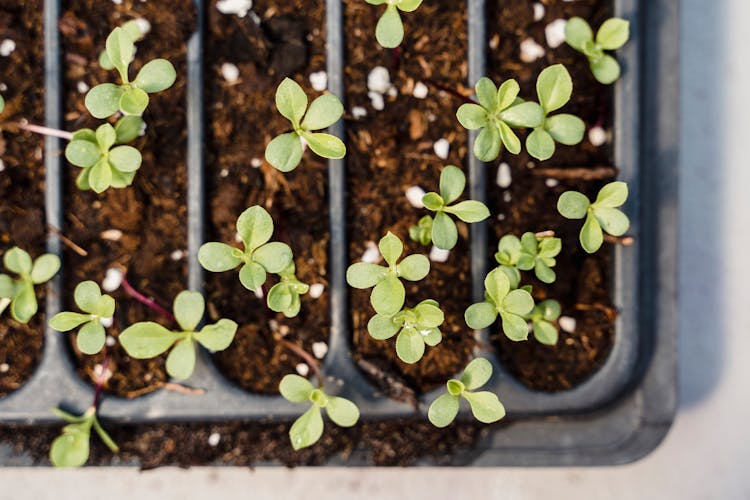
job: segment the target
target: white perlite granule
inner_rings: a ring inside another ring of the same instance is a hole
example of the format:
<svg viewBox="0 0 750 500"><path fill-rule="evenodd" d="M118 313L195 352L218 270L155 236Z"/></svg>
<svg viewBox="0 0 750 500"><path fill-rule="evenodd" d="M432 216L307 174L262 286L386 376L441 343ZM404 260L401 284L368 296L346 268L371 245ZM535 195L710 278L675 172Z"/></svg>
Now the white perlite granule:
<svg viewBox="0 0 750 500"><path fill-rule="evenodd" d="M504 189L509 187L512 183L512 179L510 167L508 163L502 162L499 166L497 174L496 182L498 186Z"/></svg>
<svg viewBox="0 0 750 500"><path fill-rule="evenodd" d="M318 359L323 359L328 351L328 345L324 342L315 342L312 346L313 355Z"/></svg>
<svg viewBox="0 0 750 500"><path fill-rule="evenodd" d="M219 0L216 6L219 11L224 14L233 14L239 17L245 17L252 7L252 0Z"/></svg>
<svg viewBox="0 0 750 500"><path fill-rule="evenodd" d="M561 316L558 321L560 328L565 331L569 333L573 333L575 331L577 323L575 318L567 316Z"/></svg>
<svg viewBox="0 0 750 500"><path fill-rule="evenodd" d="M328 81L327 77L327 73L324 71L320 71L318 72L314 72L309 75L309 80L313 89L320 92L326 90Z"/></svg>
<svg viewBox="0 0 750 500"><path fill-rule="evenodd" d="M118 268L110 268L105 272L105 277L102 282L102 289L107 292L112 292L116 290L121 286L123 278L123 272Z"/></svg>
<svg viewBox="0 0 750 500"><path fill-rule="evenodd" d="M435 154L440 158L444 160L448 158L450 147L448 140L442 138L434 142L433 146Z"/></svg>
<svg viewBox="0 0 750 500"><path fill-rule="evenodd" d="M229 83L235 83L239 78L240 73L239 69L235 64L231 63L223 63L220 70L223 78Z"/></svg>
<svg viewBox="0 0 750 500"><path fill-rule="evenodd" d="M421 82L417 82L414 87L412 94L416 99L422 99L426 98L429 92L428 86Z"/></svg>
<svg viewBox="0 0 750 500"><path fill-rule="evenodd" d="M325 289L325 285L321 283L317 283L310 285L309 292L310 297L314 299L320 298L322 295Z"/></svg>
<svg viewBox="0 0 750 500"><path fill-rule="evenodd" d="M429 255L429 259L434 262L438 262L442 263L447 261L451 252L448 250L441 249L433 245Z"/></svg>
<svg viewBox="0 0 750 500"><path fill-rule="evenodd" d="M405 194L407 199L412 206L416 208L424 208L424 203L423 205L422 199L425 195L425 191L421 187L417 186L411 186L406 190Z"/></svg>
<svg viewBox="0 0 750 500"><path fill-rule="evenodd" d="M545 55L545 49L532 38L527 38L521 42L520 47L520 58L523 62L530 63L535 61Z"/></svg>
<svg viewBox="0 0 750 500"><path fill-rule="evenodd" d="M11 39L4 39L0 44L0 56L7 57L16 49L16 42Z"/></svg>
<svg viewBox="0 0 750 500"><path fill-rule="evenodd" d="M565 42L565 33L566 19L557 19L549 24L545 27L545 35L548 47L555 49Z"/></svg>
<svg viewBox="0 0 750 500"><path fill-rule="evenodd" d="M391 87L390 76L388 70L382 66L377 66L371 70L367 78L367 84L368 90L382 94L386 94Z"/></svg>

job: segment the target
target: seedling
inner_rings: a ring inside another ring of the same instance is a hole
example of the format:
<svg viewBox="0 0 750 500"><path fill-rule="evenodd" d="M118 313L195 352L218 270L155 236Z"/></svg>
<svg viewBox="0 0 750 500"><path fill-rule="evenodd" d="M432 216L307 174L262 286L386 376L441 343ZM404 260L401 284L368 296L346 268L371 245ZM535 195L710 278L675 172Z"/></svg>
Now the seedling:
<svg viewBox="0 0 750 500"><path fill-rule="evenodd" d="M396 353L403 362L411 364L420 360L424 353L426 345L433 347L441 342L442 335L438 327L444 322L444 314L436 301L430 299L420 302L415 308L405 308L391 317L377 314L370 319L367 326L369 334L377 340L384 340L389 339L398 334L396 341Z"/></svg>
<svg viewBox="0 0 750 500"><path fill-rule="evenodd" d="M528 317L532 324L534 336L540 343L547 345L555 345L558 340L558 330L554 323L560 317L561 310L559 302L555 300L547 299L536 305Z"/></svg>
<svg viewBox="0 0 750 500"><path fill-rule="evenodd" d="M510 153L517 154L521 151L521 142L517 135L513 132L512 128L537 128L544 124L545 112L538 103L524 101L518 98L520 87L517 81L513 79L505 81L498 89L489 78L483 77L477 82L475 89L479 104L471 103L464 104L457 110L457 117L462 126L469 130L482 129L474 142L473 149L474 154L480 161L489 162L495 160L498 156L502 144Z"/></svg>
<svg viewBox="0 0 750 500"><path fill-rule="evenodd" d="M619 18L611 18L605 21L598 30L595 38L590 25L583 19L579 17L572 17L565 25L565 36L567 44L577 51L583 53L588 59L591 70L597 80L603 84L611 84L619 78L621 71L620 67L615 58L603 51L608 50L616 50L622 47L629 40L629 21Z"/></svg>
<svg viewBox="0 0 750 500"><path fill-rule="evenodd" d="M460 169L448 164L441 173L439 186L440 194L434 192L426 193L422 199L425 208L436 212L431 228L431 240L440 249L449 250L455 247L458 237L458 231L455 223L448 214L453 214L463 221L469 223L479 222L489 217L490 213L488 208L481 202L472 200L463 201L451 206L450 204L461 196L464 190L466 182L465 176Z"/></svg>
<svg viewBox="0 0 750 500"><path fill-rule="evenodd" d="M311 403L310 408L294 422L289 431L290 440L294 449L298 450L312 445L318 441L322 435L324 427L321 409L325 408L329 417L333 422L342 427L350 427L356 424L360 415L359 408L351 401L345 398L327 395L322 388L316 388L306 379L296 374L287 374L280 383L279 389L282 396L287 400L293 403Z"/></svg>
<svg viewBox="0 0 750 500"><path fill-rule="evenodd" d="M5 105L5 101L1 94L0 97L0 113L2 113L4 109Z"/></svg>
<svg viewBox="0 0 750 500"><path fill-rule="evenodd" d="M556 278L556 274L551 268L556 265L556 257L560 252L562 247L560 238L546 236L538 237L533 232L525 232L520 239L513 235L506 235L501 238L498 245L498 251L495 255L497 262L503 266L526 271L534 269L536 277L541 281L547 283L553 283Z"/></svg>
<svg viewBox="0 0 750 500"><path fill-rule="evenodd" d="M550 113L563 107L571 98L573 86L571 77L567 69L561 63L545 68L540 74L536 83L536 88L539 101L544 113L544 120L542 125L534 129L528 136L526 140L526 148L530 155L542 161L546 160L552 157L556 149L555 142L567 145L576 145L582 141L585 131L585 124L581 119L571 114L562 113L549 117Z"/></svg>
<svg viewBox="0 0 750 500"><path fill-rule="evenodd" d="M295 265L292 261L284 270L279 273L281 281L273 286L268 293L267 302L269 308L276 312L281 312L288 318L295 317L299 313L301 304L300 299L300 295L307 293L310 286L298 280L295 274L296 270Z"/></svg>
<svg viewBox="0 0 750 500"><path fill-rule="evenodd" d="M137 359L146 359L155 357L170 349L166 362L166 369L171 377L180 380L188 379L194 371L196 359L196 341L210 351L222 351L230 345L239 326L233 320L221 319L213 324L205 326L199 331L195 331L204 316L205 302L201 293L190 291L182 291L176 298L173 305L174 316L182 331L171 331L156 322L139 322L125 329L119 336L120 343L130 356Z"/></svg>
<svg viewBox="0 0 750 500"><path fill-rule="evenodd" d="M426 246L431 244L432 240L432 233L433 219L431 215L426 215L419 220L417 225L410 226L409 231L409 235L412 240Z"/></svg>
<svg viewBox="0 0 750 500"><path fill-rule="evenodd" d="M95 406L90 406L82 416L76 416L54 407L53 412L68 423L63 429L63 433L53 441L50 450L49 456L52 463L55 467L79 467L85 464L88 459L90 450L90 436L92 427L109 449L116 454L119 450L118 446L101 425L97 417L97 411Z"/></svg>
<svg viewBox="0 0 750 500"><path fill-rule="evenodd" d="M14 279L5 274L0 274L0 313L9 305L12 318L20 323L28 323L38 310L38 306L33 285L43 284L53 278L59 270L61 265L60 259L56 255L50 254L43 254L32 262L31 256L25 251L16 246L6 252L3 258L4 267L9 271L17 274L18 278Z"/></svg>
<svg viewBox="0 0 750 500"><path fill-rule="evenodd" d="M70 331L83 325L77 334L76 341L79 350L85 354L96 354L103 348L106 340L106 335L104 323L111 323L115 308L115 301L111 296L102 294L98 284L93 281L84 281L76 286L74 293L74 301L85 314L65 311L57 314L50 319L49 325L52 329L62 332Z"/></svg>
<svg viewBox="0 0 750 500"><path fill-rule="evenodd" d="M378 21L376 28L376 38L379 44L385 48L394 48L400 45L403 40L404 34L404 28L399 11L408 12L414 12L421 4L423 0L365 0L372 5L379 5L386 4L387 6L385 11Z"/></svg>
<svg viewBox="0 0 750 500"><path fill-rule="evenodd" d="M619 208L626 202L628 195L628 188L626 183L619 181L615 181L604 186L599 192L596 199L593 203L582 193L575 191L568 191L563 193L558 200L557 207L560 214L569 219L581 219L585 217L585 222L580 233L580 242L585 251L589 253L594 253L600 248L603 242L603 230L614 236L622 236L629 228L629 219Z"/></svg>
<svg viewBox="0 0 750 500"><path fill-rule="evenodd" d="M343 142L334 135L314 131L328 128L343 116L343 104L334 94L324 94L313 100L308 110L308 98L300 86L290 78L285 78L277 89L275 99L277 110L293 125L293 131L275 137L266 147L265 158L275 168L283 172L293 171L301 162L303 151L302 138L315 153L325 158L338 159L345 157L346 148Z"/></svg>
<svg viewBox="0 0 750 500"><path fill-rule="evenodd" d="M135 79L131 81L129 75L129 66L133 59L135 51L134 41L132 35L122 27L116 27L106 40L106 53L108 61L119 73L122 83L119 85L111 83L104 83L96 86L89 91L85 98L85 106L94 117L101 119L107 118L119 111L127 115L142 115L149 103L149 94L159 92L167 89L173 85L176 79L176 72L172 64L164 59L155 59L145 64L138 73Z"/></svg>
<svg viewBox="0 0 750 500"><path fill-rule="evenodd" d="M222 272L234 269L241 265L239 273L239 278L244 287L252 291L259 289L265 282L267 278L267 273L281 273L291 264L293 256L290 247L284 243L278 242L269 242L274 230L273 220L265 209L256 205L245 210L239 217L236 224L237 232L241 238L244 245L244 251L224 243L210 242L201 246L198 253L198 260L205 269L212 272Z"/></svg>
<svg viewBox="0 0 750 500"><path fill-rule="evenodd" d="M122 30L129 36L133 43L136 43L144 38L144 34L138 21L139 20L129 20L121 26ZM99 65L106 70L113 70L115 67L110 59L106 49L100 53L99 60Z"/></svg>
<svg viewBox="0 0 750 500"><path fill-rule="evenodd" d="M510 339L516 341L526 340L528 336L528 328L525 316L529 314L534 307L534 301L527 289L512 289L510 280L502 268L496 268L487 275L484 282L485 288L485 301L471 305L465 312L465 320L468 326L474 329L483 329L493 324L499 315L502 321L502 328L506 336Z"/></svg>
<svg viewBox="0 0 750 500"><path fill-rule="evenodd" d="M110 187L123 188L132 184L136 171L140 168L142 161L141 153L134 147L122 144L132 141L137 136L142 124L140 117L128 116L121 119L114 128L111 124L104 124L98 127L95 133L92 129L82 129L75 132L70 143L66 146L65 155L68 161L74 165L83 168L76 181L77 187L82 190L90 189L100 194Z"/></svg>
<svg viewBox="0 0 750 500"><path fill-rule="evenodd" d="M430 267L430 262L426 256L419 254L410 255L398 262L403 252L403 244L399 238L389 231L380 241L378 245L380 251L388 266L383 266L372 263L361 262L350 265L347 271L347 281L353 288L362 289L374 287L370 297L370 302L377 313L382 316L391 317L402 309L405 299L405 289L401 279L412 281L419 281L428 275Z"/></svg>
<svg viewBox="0 0 750 500"><path fill-rule="evenodd" d="M460 379L452 379L447 382L447 393L440 396L430 405L428 412L428 418L432 424L439 428L447 427L456 417L459 411L460 399L464 398L469 404L474 417L480 422L489 424L501 420L505 415L505 408L494 393L487 391L474 391L487 383L492 375L492 365L485 358L476 358L467 365Z"/></svg>

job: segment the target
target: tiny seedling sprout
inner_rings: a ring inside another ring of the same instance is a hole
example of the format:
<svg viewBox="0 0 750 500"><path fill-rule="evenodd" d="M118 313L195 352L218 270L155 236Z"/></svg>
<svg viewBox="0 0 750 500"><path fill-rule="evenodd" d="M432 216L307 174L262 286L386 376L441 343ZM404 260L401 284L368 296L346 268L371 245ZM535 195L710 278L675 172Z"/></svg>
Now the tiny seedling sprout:
<svg viewBox="0 0 750 500"><path fill-rule="evenodd" d="M34 286L42 284L53 278L59 270L61 265L60 259L56 255L50 254L44 254L33 261L30 254L16 246L7 251L3 257L4 267L9 271L17 274L19 278L15 279L5 274L0 274L0 313L9 305L12 318L20 323L28 323L38 310L38 305L35 293Z"/></svg>
<svg viewBox="0 0 750 500"><path fill-rule="evenodd" d="M112 319L115 309L115 301L111 296L102 294L98 284L93 281L84 281L77 285L74 292L74 301L85 314L65 311L57 314L50 319L49 325L52 329L62 332L70 331L81 326L76 338L77 346L82 353L91 355L99 352L104 346L106 339L105 327L102 323Z"/></svg>
<svg viewBox="0 0 750 500"><path fill-rule="evenodd" d="M378 245L380 252L388 265L387 267L372 263L362 262L351 264L347 270L346 279L350 286L359 289L374 288L371 294L370 301L374 309L379 315L391 317L402 309L405 299L405 289L401 279L412 281L419 281L429 274L430 264L429 260L425 255L417 254L409 255L398 262L403 252L403 243L399 238L389 231L380 241Z"/></svg>
<svg viewBox="0 0 750 500"><path fill-rule="evenodd" d="M300 296L308 292L310 286L299 281L296 276L296 269L295 265L292 261L284 270L279 273L280 281L271 288L268 294L267 301L268 307L275 312L280 312L289 318L297 316L301 308Z"/></svg>
<svg viewBox="0 0 750 500"><path fill-rule="evenodd" d="M212 272L224 272L242 266L239 272L239 278L244 287L252 291L259 289L266 281L268 273L283 273L292 262L293 255L291 249L287 244L279 242L269 242L274 230L273 220L268 212L263 208L257 205L249 208L240 215L236 224L237 232L241 238L244 245L244 251L224 243L214 242L206 243L200 247L198 254L198 260L205 269Z"/></svg>
<svg viewBox="0 0 750 500"><path fill-rule="evenodd" d="M196 341L210 351L221 351L226 349L234 338L238 325L233 320L221 319L216 323L204 326L200 331L195 331L204 316L205 302L201 293L190 291L182 291L176 298L173 305L174 315L181 331L172 331L155 322L139 322L125 329L119 336L120 343L130 356L137 359L150 359L170 350L166 363L166 369L171 377L180 380L188 379L194 371L196 359Z"/></svg>
<svg viewBox="0 0 750 500"><path fill-rule="evenodd" d="M474 391L488 382L492 374L492 364L484 358L476 358L469 363L459 379L452 379L447 382L447 393L440 396L431 403L428 412L428 418L432 424L439 428L447 427L454 421L458 413L461 397L467 401L475 418L482 423L493 423L505 417L505 409L495 393L487 391Z"/></svg>
<svg viewBox="0 0 750 500"><path fill-rule="evenodd" d="M528 334L528 326L525 317L534 309L534 301L527 289L512 289L510 280L502 268L496 268L487 275L484 282L485 288L485 301L471 305L465 312L465 320L468 326L474 329L480 329L485 328L493 324L499 315L501 319L503 331L508 338L515 341L527 340Z"/></svg>
<svg viewBox="0 0 750 500"><path fill-rule="evenodd" d="M293 131L276 136L266 147L265 158L275 168L283 172L293 171L301 162L303 151L302 138L316 154L329 159L339 159L345 156L346 148L343 142L334 135L314 131L328 128L343 116L343 106L339 98L332 94L324 94L313 100L308 109L308 98L302 88L293 80L285 78L277 89L275 99L277 110L292 123Z"/></svg>
<svg viewBox="0 0 750 500"><path fill-rule="evenodd" d="M417 225L410 226L409 231L410 239L425 246L430 245L432 241L432 231L433 219L431 215L425 215L419 220Z"/></svg>
<svg viewBox="0 0 750 500"><path fill-rule="evenodd" d="M403 40L404 34L404 28L399 11L408 12L413 12L422 4L422 0L365 0L372 5L378 5L387 4L386 9L376 25L376 38L379 44L385 48L394 48L400 45Z"/></svg>
<svg viewBox="0 0 750 500"><path fill-rule="evenodd" d="M557 207L560 214L569 219L581 219L585 217L585 222L580 233L580 242L584 250L589 253L594 253L600 248L603 242L603 231L614 236L621 236L627 232L630 223L628 218L619 208L627 201L628 189L626 182L614 181L604 186L599 192L596 199L593 203L582 193L575 191L568 191L563 193L558 200Z"/></svg>
<svg viewBox="0 0 750 500"><path fill-rule="evenodd" d="M298 450L312 445L318 441L322 435L324 427L322 411L324 407L330 419L336 424L342 427L350 427L356 424L360 415L359 409L351 400L326 394L322 388L316 388L306 379L296 374L288 374L280 382L279 389L282 396L287 400L293 403L310 403L310 407L294 422L289 431L290 440L294 449Z"/></svg>
<svg viewBox="0 0 750 500"><path fill-rule="evenodd" d="M369 334L377 340L385 340L391 338L398 333L396 341L396 353L403 362L411 364L419 361L423 356L426 345L433 347L440 343L443 338L439 326L444 322L444 314L436 301L428 299L421 302L414 308L405 308L391 317L377 314L370 319L367 326Z"/></svg>
<svg viewBox="0 0 750 500"><path fill-rule="evenodd" d="M536 340L545 345L555 345L558 340L558 330L554 323L557 321L561 313L560 303L555 300L549 299L543 301L535 306L528 317L532 324L533 333Z"/></svg>
<svg viewBox="0 0 750 500"><path fill-rule="evenodd" d="M556 265L556 256L560 253L562 246L560 238L548 236L537 236L531 232L525 232L520 239L514 235L506 235L501 238L498 245L498 251L495 255L496 261L502 266L528 271L533 269L537 278L544 283L553 283L556 278L556 274L551 268Z"/></svg>
<svg viewBox="0 0 750 500"><path fill-rule="evenodd" d="M565 28L565 37L567 44L577 51L583 53L588 59L591 70L595 78L602 84L611 84L619 78L621 71L619 64L615 58L603 51L608 50L617 50L627 43L629 36L629 21L619 18L610 18L603 23L594 38L593 30L585 20L579 17L573 17L567 21Z"/></svg>
<svg viewBox="0 0 750 500"><path fill-rule="evenodd" d="M50 460L55 467L79 467L85 464L89 457L90 447L90 436L92 427L109 449L116 454L119 450L118 446L101 425L97 417L97 410L93 405L82 416L76 416L54 407L53 412L68 423L63 429L62 434L53 440L49 454Z"/></svg>
<svg viewBox="0 0 750 500"><path fill-rule="evenodd" d="M2 95L0 95L0 113L2 113L5 107L5 101Z"/></svg>

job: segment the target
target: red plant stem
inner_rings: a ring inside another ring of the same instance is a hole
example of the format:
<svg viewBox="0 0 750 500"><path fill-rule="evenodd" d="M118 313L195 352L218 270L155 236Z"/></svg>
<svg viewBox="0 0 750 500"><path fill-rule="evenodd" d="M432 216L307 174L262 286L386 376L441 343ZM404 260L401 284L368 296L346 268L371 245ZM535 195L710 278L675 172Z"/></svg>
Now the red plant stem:
<svg viewBox="0 0 750 500"><path fill-rule="evenodd" d="M400 64L401 48L400 46L393 49L392 50L392 60L391 64L392 68L392 72L394 73L398 71Z"/></svg>
<svg viewBox="0 0 750 500"><path fill-rule="evenodd" d="M104 353L104 358L101 364L101 373L97 379L95 387L95 392L92 407L98 411L99 403L100 405L103 386L106 380L106 372L108 368L109 360L109 353L105 347Z"/></svg>
<svg viewBox="0 0 750 500"><path fill-rule="evenodd" d="M37 125L29 124L17 123L17 128L24 130L42 135L56 137L71 141L73 134L69 132L60 130Z"/></svg>
<svg viewBox="0 0 750 500"><path fill-rule="evenodd" d="M460 99L466 103L479 104L475 100L463 95L454 89L451 88L438 83L433 80L429 79L425 81L426 83L438 89L448 93Z"/></svg>
<svg viewBox="0 0 750 500"><path fill-rule="evenodd" d="M128 295L132 297L136 300L174 323L176 319L173 314L161 306L152 299L147 297L136 290L128 281L125 273L123 273L122 286Z"/></svg>
<svg viewBox="0 0 750 500"><path fill-rule="evenodd" d="M282 338L278 338L277 341L283 346L301 358L309 365L316 377L319 387L323 387L323 377L317 362L309 353L299 346Z"/></svg>

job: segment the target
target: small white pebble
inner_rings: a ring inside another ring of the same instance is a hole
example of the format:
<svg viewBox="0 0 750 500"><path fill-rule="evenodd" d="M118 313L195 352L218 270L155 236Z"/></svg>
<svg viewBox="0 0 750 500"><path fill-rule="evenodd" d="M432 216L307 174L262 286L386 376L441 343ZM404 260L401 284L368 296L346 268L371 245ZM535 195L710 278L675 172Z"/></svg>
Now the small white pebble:
<svg viewBox="0 0 750 500"><path fill-rule="evenodd" d="M9 364L5 363L1 363L3 364L0 364L0 373L4 373L8 372L10 367Z"/></svg>
<svg viewBox="0 0 750 500"><path fill-rule="evenodd" d="M147 20L144 18L139 18L135 19L135 21L142 35L144 35L148 34L151 30L151 23Z"/></svg>
<svg viewBox="0 0 750 500"><path fill-rule="evenodd" d="M448 250L441 249L433 245L429 255L429 259L434 262L440 262L442 263L447 261L451 252Z"/></svg>
<svg viewBox="0 0 750 500"><path fill-rule="evenodd" d="M102 383L108 381L111 377L113 373L109 368L105 369L102 364L95 364L93 371L94 379Z"/></svg>
<svg viewBox="0 0 750 500"><path fill-rule="evenodd" d="M391 86L393 87L389 88L386 94L390 97L397 97L398 95L398 91L396 87L395 86Z"/></svg>
<svg viewBox="0 0 750 500"><path fill-rule="evenodd" d="M254 290L254 292L255 296L259 299L263 299L264 295L264 293L262 287L259 287Z"/></svg>
<svg viewBox="0 0 750 500"><path fill-rule="evenodd" d="M113 347L115 344L116 346L117 340L112 336L107 336L105 341L105 345L109 347Z"/></svg>
<svg viewBox="0 0 750 500"><path fill-rule="evenodd" d="M0 172L3 172L5 170L5 166L3 161L2 160L1 158L0 160Z"/></svg>
<svg viewBox="0 0 750 500"><path fill-rule="evenodd" d="M575 332L577 321L576 323L576 319L568 316L561 316L558 321L560 328L565 331L571 333Z"/></svg>
<svg viewBox="0 0 750 500"><path fill-rule="evenodd" d="M122 238L123 234L122 230L114 229L110 229L103 231L100 235L101 238L106 240L113 241L118 241Z"/></svg>
<svg viewBox="0 0 750 500"><path fill-rule="evenodd" d="M608 136L607 132L603 128L599 126L595 126L588 130L588 138L591 144L597 147L601 146L607 142Z"/></svg>
<svg viewBox="0 0 750 500"><path fill-rule="evenodd" d="M500 214L497 215L497 219L498 221L502 221L505 220L506 217L505 214L500 213Z"/></svg>
<svg viewBox="0 0 750 500"><path fill-rule="evenodd" d="M418 99L422 99L426 98L429 92L428 86L420 81L416 83L412 92L413 96Z"/></svg>
<svg viewBox="0 0 750 500"><path fill-rule="evenodd" d="M100 318L100 322L101 324L104 328L108 328L112 326L113 324L113 318L111 317L107 318Z"/></svg>
<svg viewBox="0 0 750 500"><path fill-rule="evenodd" d="M209 445L209 446L213 447L217 446L220 442L222 436L218 433L214 432L209 436L207 441Z"/></svg>
<svg viewBox="0 0 750 500"><path fill-rule="evenodd" d="M117 5L121 5L122 4L122 0L112 0L113 3Z"/></svg>
<svg viewBox="0 0 750 500"><path fill-rule="evenodd" d="M382 94L387 93L391 86L389 71L384 66L377 66L371 70L367 78L367 82L368 90Z"/></svg>
<svg viewBox="0 0 750 500"><path fill-rule="evenodd" d="M4 39L0 44L0 56L7 57L16 49L16 42L11 39Z"/></svg>
<svg viewBox="0 0 750 500"><path fill-rule="evenodd" d="M325 285L321 283L317 283L310 285L309 292L309 296L314 299L320 298L322 295L325 289Z"/></svg>
<svg viewBox="0 0 750 500"><path fill-rule="evenodd" d="M559 185L559 181L557 179L551 178L547 178L545 181L546 186L550 188L553 188Z"/></svg>
<svg viewBox="0 0 750 500"><path fill-rule="evenodd" d="M510 192L511 191L504 191L503 196L503 201L507 203L511 202L512 196Z"/></svg>
<svg viewBox="0 0 750 500"><path fill-rule="evenodd" d="M545 35L548 47L555 49L565 42L565 33L566 19L557 19L549 24L545 27Z"/></svg>
<svg viewBox="0 0 750 500"><path fill-rule="evenodd" d="M407 199L412 206L416 208L424 208L424 203L423 205L422 199L425 194L425 192L421 187L417 186L411 186L406 190L405 194Z"/></svg>
<svg viewBox="0 0 750 500"><path fill-rule="evenodd" d="M379 93L370 91L372 92L368 92L368 97L370 98L372 107L376 110L380 111L384 109L384 104L385 106L383 95Z"/></svg>
<svg viewBox="0 0 750 500"><path fill-rule="evenodd" d="M6 84L4 83L0 83L0 92L8 91L7 90L8 88Z"/></svg>
<svg viewBox="0 0 750 500"><path fill-rule="evenodd" d="M328 351L328 345L324 342L314 342L312 346L313 355L318 359L323 359Z"/></svg>
<svg viewBox="0 0 750 500"><path fill-rule="evenodd" d="M252 158L250 163L253 168L259 168L262 166L263 162L263 160L259 158Z"/></svg>
<svg viewBox="0 0 750 500"><path fill-rule="evenodd" d="M313 89L320 92L326 90L328 84L328 80L326 71L320 71L310 73L309 80Z"/></svg>
<svg viewBox="0 0 750 500"><path fill-rule="evenodd" d="M235 83L239 78L240 73L239 69L235 64L231 63L223 63L220 70L223 78L229 83Z"/></svg>
<svg viewBox="0 0 750 500"><path fill-rule="evenodd" d="M361 262L371 263L375 263L379 262L381 256L378 247L373 241L369 241L365 243L366 249L361 258Z"/></svg>
<svg viewBox="0 0 750 500"><path fill-rule="evenodd" d="M246 16L252 7L252 0L219 0L216 6L219 11L224 14L234 14L241 18Z"/></svg>
<svg viewBox="0 0 750 500"><path fill-rule="evenodd" d="M520 58L523 62L530 63L535 61L545 55L545 49L532 38L527 38L521 42L520 47Z"/></svg>
<svg viewBox="0 0 750 500"><path fill-rule="evenodd" d="M106 271L104 280L102 282L102 289L107 292L112 292L116 290L121 286L123 278L123 272L118 268L110 268Z"/></svg>
<svg viewBox="0 0 750 500"><path fill-rule="evenodd" d="M545 14L546 9L545 9L544 5L538 2L537 2L533 4L534 20L535 21L539 21L543 19Z"/></svg>
<svg viewBox="0 0 750 500"><path fill-rule="evenodd" d="M367 112L366 108L359 106L354 106L351 111L352 115L355 119L359 119L364 117L367 116Z"/></svg>
<svg viewBox="0 0 750 500"><path fill-rule="evenodd" d="M84 94L87 93L90 88L88 84L87 84L83 81L78 81L77 84L77 89L80 94Z"/></svg>
<svg viewBox="0 0 750 500"><path fill-rule="evenodd" d="M235 242L240 243L244 242L243 241L242 237L237 231L235 234Z"/></svg>
<svg viewBox="0 0 750 500"><path fill-rule="evenodd" d="M222 170L221 168L220 174L219 172L220 177L225 178L229 175L229 170L225 168L223 168Z"/></svg>
<svg viewBox="0 0 750 500"><path fill-rule="evenodd" d="M183 259L185 257L186 253L184 250L178 249L174 251L170 254L170 256L171 260L175 261L179 261Z"/></svg>
<svg viewBox="0 0 750 500"><path fill-rule="evenodd" d="M435 154L440 158L444 160L448 158L450 147L448 140L441 138L435 142L433 146Z"/></svg>
<svg viewBox="0 0 750 500"><path fill-rule="evenodd" d="M307 364L303 363L298 363L295 367L295 368L297 372L300 376L305 377L309 374L309 367Z"/></svg>
<svg viewBox="0 0 750 500"><path fill-rule="evenodd" d="M499 187L504 189L509 187L512 182L511 170L509 164L503 161L499 166L497 173L496 183Z"/></svg>

